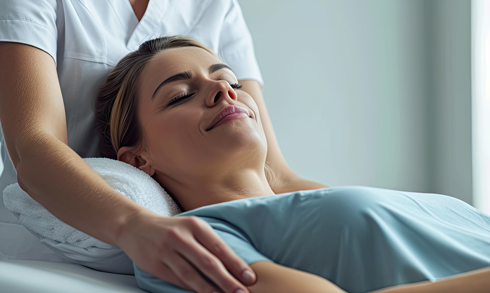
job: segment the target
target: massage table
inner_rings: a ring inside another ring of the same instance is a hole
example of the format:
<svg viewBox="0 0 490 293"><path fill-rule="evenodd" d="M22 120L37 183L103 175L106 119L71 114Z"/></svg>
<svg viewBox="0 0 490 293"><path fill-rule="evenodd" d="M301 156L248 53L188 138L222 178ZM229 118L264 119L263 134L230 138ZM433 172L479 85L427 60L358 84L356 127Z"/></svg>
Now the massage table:
<svg viewBox="0 0 490 293"><path fill-rule="evenodd" d="M39 261L21 260L0 260L0 293L74 293L78 292L83 293L91 292L98 293L133 292L147 292L138 288L134 275L129 275L115 274L98 271L76 264Z"/></svg>

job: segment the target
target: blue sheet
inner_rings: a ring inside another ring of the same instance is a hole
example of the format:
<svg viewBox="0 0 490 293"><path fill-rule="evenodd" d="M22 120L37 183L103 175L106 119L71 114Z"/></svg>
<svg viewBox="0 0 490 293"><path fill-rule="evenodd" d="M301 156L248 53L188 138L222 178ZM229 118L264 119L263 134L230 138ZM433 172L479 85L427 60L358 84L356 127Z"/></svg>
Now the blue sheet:
<svg viewBox="0 0 490 293"><path fill-rule="evenodd" d="M329 280L347 292L367 292L387 287L430 280L431 281L490 266L490 216L458 199L441 194L409 192L362 186L342 186L236 200L203 207L183 213L177 216L197 216L209 223L223 240L248 264L265 260L314 274ZM189 292L144 272L135 265L135 274L138 284L142 289L152 292Z"/></svg>

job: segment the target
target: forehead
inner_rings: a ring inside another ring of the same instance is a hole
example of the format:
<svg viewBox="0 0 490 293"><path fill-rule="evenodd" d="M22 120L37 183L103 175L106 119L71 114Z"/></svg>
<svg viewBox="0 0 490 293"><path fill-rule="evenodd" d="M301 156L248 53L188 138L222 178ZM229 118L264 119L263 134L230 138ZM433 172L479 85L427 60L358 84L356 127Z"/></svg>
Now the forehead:
<svg viewBox="0 0 490 293"><path fill-rule="evenodd" d="M152 74L158 73L167 76L184 71L198 69L198 68L207 69L209 65L222 62L210 53L201 48L195 47L182 47L180 48L173 48L164 50L156 54L149 62L143 73Z"/></svg>

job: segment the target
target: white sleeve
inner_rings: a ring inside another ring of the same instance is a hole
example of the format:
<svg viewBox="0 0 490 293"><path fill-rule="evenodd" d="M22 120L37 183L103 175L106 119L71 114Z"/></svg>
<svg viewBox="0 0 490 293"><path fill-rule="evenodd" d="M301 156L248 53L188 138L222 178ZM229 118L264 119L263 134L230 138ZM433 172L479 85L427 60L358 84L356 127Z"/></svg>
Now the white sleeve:
<svg viewBox="0 0 490 293"><path fill-rule="evenodd" d="M229 8L225 16L220 33L219 44L219 57L232 68L239 80L249 79L258 81L262 88L264 85L262 76L255 55L252 37L245 22L242 12L237 0L231 0Z"/></svg>
<svg viewBox="0 0 490 293"><path fill-rule="evenodd" d="M38 48L50 54L56 63L57 45L57 35L56 18L57 0L0 0L0 42L13 42L27 44Z"/></svg>

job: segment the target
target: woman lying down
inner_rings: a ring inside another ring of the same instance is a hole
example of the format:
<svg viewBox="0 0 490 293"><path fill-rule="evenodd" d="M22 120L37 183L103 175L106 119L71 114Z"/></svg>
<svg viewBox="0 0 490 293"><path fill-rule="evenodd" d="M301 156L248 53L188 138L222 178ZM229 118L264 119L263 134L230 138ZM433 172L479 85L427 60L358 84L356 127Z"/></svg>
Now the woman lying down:
<svg viewBox="0 0 490 293"><path fill-rule="evenodd" d="M102 142L101 149L104 155L126 162L148 173L176 200L183 212L177 216L195 216L209 224L215 231L256 273L257 282L248 289L253 293L289 292L490 292L490 216L453 197L437 194L419 193L358 186L335 187L278 194L274 194L268 183L270 174L266 163L267 143L257 106L250 95L241 90L233 71L208 48L191 38L175 36L155 39L143 43L137 51L129 54L118 63L102 86L97 102L98 126L106 140ZM139 287L150 292L190 292L175 285L148 274L135 265L135 274Z"/></svg>

